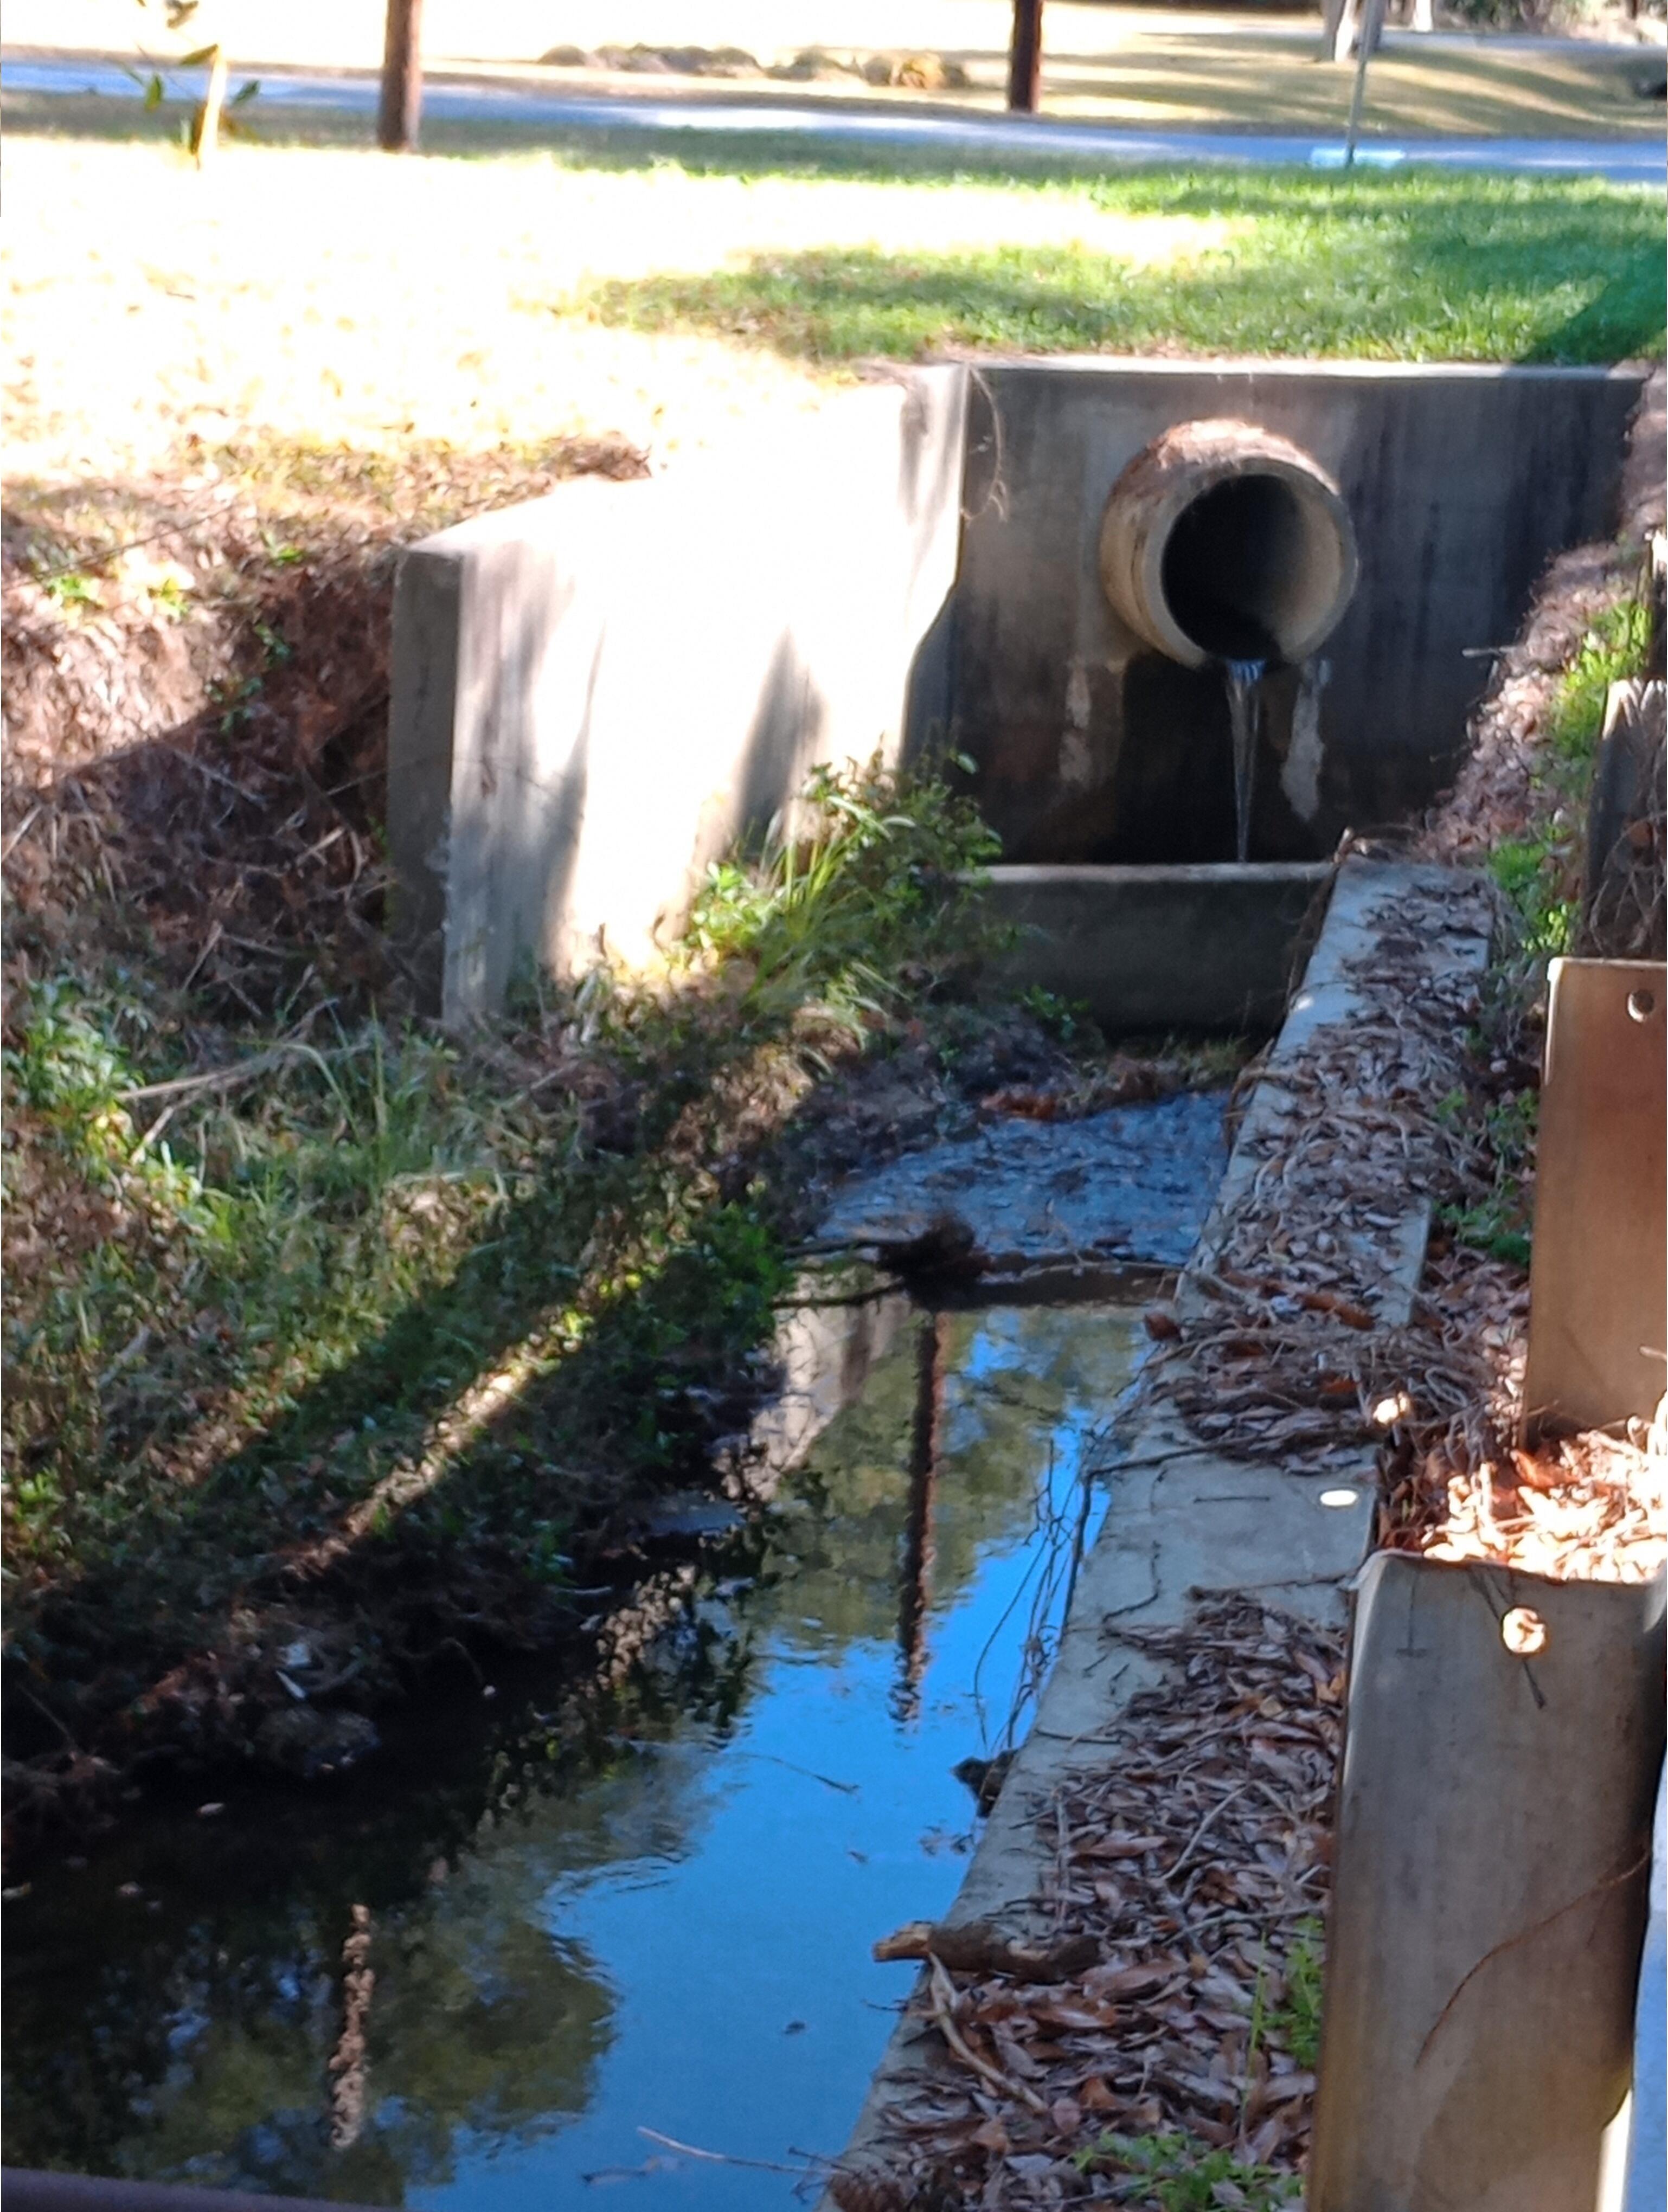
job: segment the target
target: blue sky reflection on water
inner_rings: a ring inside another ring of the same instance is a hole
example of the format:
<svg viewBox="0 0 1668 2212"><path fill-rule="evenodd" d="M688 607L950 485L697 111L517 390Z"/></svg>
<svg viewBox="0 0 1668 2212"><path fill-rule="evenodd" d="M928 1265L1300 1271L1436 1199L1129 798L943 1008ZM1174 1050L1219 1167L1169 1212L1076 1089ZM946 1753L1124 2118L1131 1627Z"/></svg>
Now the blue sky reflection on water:
<svg viewBox="0 0 1668 2212"><path fill-rule="evenodd" d="M973 1801L950 1769L1001 1739L1046 1547L1032 1540L1039 1480L1070 1522L1082 1449L1131 1375L1141 1336L1136 1309L1088 1305L905 1318L899 1337L790 1480L730 1579L709 1572L606 1716L603 1740L578 1753L559 1724L560 1686L530 1668L496 1698L416 1709L387 1757L332 1796L253 1790L213 1822L152 1808L88 1861L46 1868L6 1913L7 2161L451 2212L522 2212L605 2200L705 2212L792 2203L791 2176L675 2158L637 2131L643 2126L732 2156L778 2161L842 2148L912 1972L870 1960L879 1935L946 1907L965 1872ZM341 1945L359 1903L370 1912L374 1972L362 2126L333 2144L332 2054L341 2032ZM943 1382L928 1575L909 1576L910 1469L926 1332L934 1332Z"/></svg>
<svg viewBox="0 0 1668 2212"><path fill-rule="evenodd" d="M681 1741L641 1752L674 1770L686 1828L681 1851L558 1875L542 1900L547 1928L595 1958L616 1996L613 2044L600 2062L588 2112L545 2142L504 2155L484 2145L460 2156L456 2181L415 2201L514 2211L612 2187L638 2199L696 2209L789 2203L788 2177L689 2160L626 2179L621 2172L671 2154L636 2132L640 2126L734 2156L788 2162L792 2151L838 2152L913 1970L872 1963L869 1944L900 1922L943 1911L964 1874L972 1801L950 1769L999 1734L1015 1682L1035 1566L1025 1540L1033 1523L1029 1482L1051 1465L1057 1504L1068 1508L1083 1443L1129 1370L1131 1315L1123 1310L998 1310L961 1322L947 1401L941 1512L954 1510L958 1465L1020 1418L1030 1462L989 1516L968 1579L933 1604L918 1717L898 1716L898 1651L892 1636L836 1642L825 1622L794 1611L795 1578L770 1594L780 1611L757 1650L752 1693L736 1732L722 1747ZM842 1438L831 1433L813 1462L837 1458ZM971 1688L977 1668L988 1726L982 1729ZM987 1640L1006 1613L1001 1649L987 1653ZM580 2177L612 2169L620 2179L586 2185ZM991 1420L993 1385L1008 1420Z"/></svg>

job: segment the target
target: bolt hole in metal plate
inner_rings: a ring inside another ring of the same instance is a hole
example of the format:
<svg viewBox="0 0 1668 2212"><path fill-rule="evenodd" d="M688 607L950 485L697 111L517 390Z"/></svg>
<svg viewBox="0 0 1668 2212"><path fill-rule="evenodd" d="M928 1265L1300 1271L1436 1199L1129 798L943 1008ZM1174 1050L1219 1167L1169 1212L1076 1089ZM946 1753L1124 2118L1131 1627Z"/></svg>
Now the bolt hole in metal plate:
<svg viewBox="0 0 1668 2212"><path fill-rule="evenodd" d="M1631 1019L1639 1024L1647 1023L1657 1009L1656 995L1649 988L1638 988L1629 994L1627 1001L1627 1010Z"/></svg>

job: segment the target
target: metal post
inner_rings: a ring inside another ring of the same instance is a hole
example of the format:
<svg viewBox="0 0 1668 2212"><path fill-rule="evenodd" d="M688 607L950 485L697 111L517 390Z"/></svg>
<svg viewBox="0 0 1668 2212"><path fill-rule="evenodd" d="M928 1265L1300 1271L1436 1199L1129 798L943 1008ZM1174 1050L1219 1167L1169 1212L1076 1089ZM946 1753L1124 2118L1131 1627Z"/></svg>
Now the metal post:
<svg viewBox="0 0 1668 2212"><path fill-rule="evenodd" d="M1346 137L1343 165L1346 169L1353 167L1360 131L1368 64L1382 35L1386 0L1367 0L1361 27L1357 67Z"/></svg>

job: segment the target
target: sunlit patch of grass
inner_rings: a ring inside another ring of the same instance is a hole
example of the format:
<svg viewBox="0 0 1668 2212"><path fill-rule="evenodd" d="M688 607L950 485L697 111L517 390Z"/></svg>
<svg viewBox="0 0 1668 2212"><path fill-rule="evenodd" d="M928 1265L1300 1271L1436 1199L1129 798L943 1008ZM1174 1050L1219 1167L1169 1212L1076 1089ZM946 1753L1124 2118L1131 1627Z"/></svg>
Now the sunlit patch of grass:
<svg viewBox="0 0 1668 2212"><path fill-rule="evenodd" d="M1644 665L1649 641L1650 611L1644 600L1628 600L1598 615L1589 629L1574 659L1561 679L1548 723L1547 737L1557 768L1581 775L1591 769L1600 738L1610 685L1640 672Z"/></svg>
<svg viewBox="0 0 1668 2212"><path fill-rule="evenodd" d="M583 299L597 319L647 331L694 329L825 364L874 354L915 357L943 347L1042 352L1092 350L1318 355L1410 360L1601 362L1661 351L1664 319L1660 214L1652 196L1592 183L1409 175L1341 181L1277 171L1254 176L1126 178L1069 186L1089 208L1151 214L1184 212L1234 223L1234 236L1167 267L1150 269L1083 242L928 252L855 246L757 252L723 270L593 283Z"/></svg>

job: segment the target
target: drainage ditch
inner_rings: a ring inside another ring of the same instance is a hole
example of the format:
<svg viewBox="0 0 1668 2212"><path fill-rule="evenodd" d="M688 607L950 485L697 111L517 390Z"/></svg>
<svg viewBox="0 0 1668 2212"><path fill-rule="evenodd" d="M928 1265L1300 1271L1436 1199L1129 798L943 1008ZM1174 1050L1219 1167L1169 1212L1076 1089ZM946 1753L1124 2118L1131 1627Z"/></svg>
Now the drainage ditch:
<svg viewBox="0 0 1668 2212"><path fill-rule="evenodd" d="M849 1248L910 1241L951 1187L1007 1288L911 1298L831 1262L782 1330L786 1389L755 1439L770 1502L749 1515L707 1499L666 1500L642 1532L665 1622L618 1687L575 1721L568 1684L524 1666L409 1718L380 1760L323 1796L268 1787L224 1804L148 1809L100 1855L44 1868L8 1920L8 2163L364 2202L504 2208L617 2180L679 2207L785 2203L814 2154L840 2151L895 2022L898 1980L869 1950L898 1921L948 1907L965 1875L989 1762L1021 1741L1106 1496L1097 1470L1110 1416L1148 1344L1136 1301L1192 1247L1223 1164L1221 1094L1129 1106L1054 1127L1007 1123L849 1187L829 1217L829 1242Z"/></svg>

